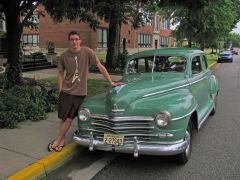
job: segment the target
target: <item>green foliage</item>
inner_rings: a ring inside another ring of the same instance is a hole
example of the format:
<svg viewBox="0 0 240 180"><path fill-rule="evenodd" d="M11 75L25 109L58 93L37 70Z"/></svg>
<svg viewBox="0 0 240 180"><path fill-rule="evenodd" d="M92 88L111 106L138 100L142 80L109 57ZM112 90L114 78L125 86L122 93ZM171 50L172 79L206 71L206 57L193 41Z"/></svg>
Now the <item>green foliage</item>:
<svg viewBox="0 0 240 180"><path fill-rule="evenodd" d="M123 49L123 51L119 53L119 57L118 57L120 62L120 66L122 70L124 69L128 56L128 51L125 49Z"/></svg>
<svg viewBox="0 0 240 180"><path fill-rule="evenodd" d="M46 44L46 48L48 51L48 53L54 53L55 47L55 46L54 42L50 41L47 41Z"/></svg>
<svg viewBox="0 0 240 180"><path fill-rule="evenodd" d="M35 59L45 59L45 54L44 56L43 52L37 51L39 52L35 52L31 54L31 57Z"/></svg>
<svg viewBox="0 0 240 180"><path fill-rule="evenodd" d="M105 62L106 58L106 51L101 51L99 52L95 52L96 55L100 61Z"/></svg>
<svg viewBox="0 0 240 180"><path fill-rule="evenodd" d="M65 1L53 0L49 1L47 0L43 0L42 2L45 7L46 10L54 20L54 21L59 22L63 21L64 18L68 19L71 21L76 21L78 20L84 22L88 22L91 28L95 29L98 27L99 23L95 15L94 16L91 10L93 6L94 2L95 1L81 1L77 0Z"/></svg>
<svg viewBox="0 0 240 180"><path fill-rule="evenodd" d="M230 42L231 43L233 47L240 47L240 35L238 34L233 33L231 34L226 38L226 42Z"/></svg>
<svg viewBox="0 0 240 180"><path fill-rule="evenodd" d="M208 66L210 66L215 63L216 63L218 58L217 54L215 54L209 53L211 54L206 54L208 62Z"/></svg>
<svg viewBox="0 0 240 180"><path fill-rule="evenodd" d="M21 68L22 70L22 65L19 63L18 63L14 65L9 64L6 66L5 77L6 81L5 82L5 87L10 88L8 87L12 87L16 84L20 84L21 80L20 78L21 78L22 73Z"/></svg>
<svg viewBox="0 0 240 180"><path fill-rule="evenodd" d="M6 89L0 95L0 119L4 121L6 127L11 128L15 128L19 122L28 120L35 121L46 119L47 115L47 112L54 111L56 110L58 99L58 91L54 88L53 88L46 84L38 82L34 80L30 80L23 85L19 86L13 86L12 88Z"/></svg>
<svg viewBox="0 0 240 180"><path fill-rule="evenodd" d="M180 7L176 9L172 9L172 12L169 13L174 21L174 23L180 22L175 31L175 35L178 41L187 38L189 42L195 42L201 45L201 50L205 47L217 47L220 41L224 39L232 29L237 18L237 13L235 8L235 4L234 4L229 0L225 0L223 1L214 1L216 2L211 1L207 2L203 7L199 9L189 8Z"/></svg>

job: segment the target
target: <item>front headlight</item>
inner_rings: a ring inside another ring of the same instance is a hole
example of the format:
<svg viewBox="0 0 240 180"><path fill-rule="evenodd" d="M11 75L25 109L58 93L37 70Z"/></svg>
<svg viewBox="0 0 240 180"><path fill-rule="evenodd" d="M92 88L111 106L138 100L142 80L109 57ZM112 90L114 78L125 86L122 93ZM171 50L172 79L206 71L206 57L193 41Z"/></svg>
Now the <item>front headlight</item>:
<svg viewBox="0 0 240 180"><path fill-rule="evenodd" d="M158 127L164 127L168 125L170 123L171 119L171 114L167 111L162 111L158 113L155 117L155 122Z"/></svg>
<svg viewBox="0 0 240 180"><path fill-rule="evenodd" d="M90 111L87 109L80 109L78 113L78 117L80 121L85 121L89 120L90 116Z"/></svg>

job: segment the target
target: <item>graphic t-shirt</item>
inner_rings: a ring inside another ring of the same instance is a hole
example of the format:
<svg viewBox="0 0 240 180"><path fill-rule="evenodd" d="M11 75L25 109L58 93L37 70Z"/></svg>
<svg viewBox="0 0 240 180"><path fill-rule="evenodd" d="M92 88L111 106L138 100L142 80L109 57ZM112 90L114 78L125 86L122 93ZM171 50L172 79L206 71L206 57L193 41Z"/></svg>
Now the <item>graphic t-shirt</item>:
<svg viewBox="0 0 240 180"><path fill-rule="evenodd" d="M58 64L58 70L62 72L64 72L64 76L62 90L63 91L69 94L74 95L87 95L87 79L89 68L89 66L95 65L96 66L99 61L97 61L97 57L91 49L87 47L81 46L81 49L77 52L73 52L69 50L69 49L62 53L60 60Z"/></svg>

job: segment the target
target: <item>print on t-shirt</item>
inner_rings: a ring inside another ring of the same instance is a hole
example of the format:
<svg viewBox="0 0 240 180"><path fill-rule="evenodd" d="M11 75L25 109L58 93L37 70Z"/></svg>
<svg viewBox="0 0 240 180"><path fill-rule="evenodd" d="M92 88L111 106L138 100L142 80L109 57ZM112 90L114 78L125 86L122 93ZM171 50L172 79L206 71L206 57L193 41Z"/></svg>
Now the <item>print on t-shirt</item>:
<svg viewBox="0 0 240 180"><path fill-rule="evenodd" d="M76 55L74 58L76 63L76 67L75 72L73 76L72 83L76 82L74 81L77 80L80 82L81 81L79 76L78 65L78 58Z"/></svg>

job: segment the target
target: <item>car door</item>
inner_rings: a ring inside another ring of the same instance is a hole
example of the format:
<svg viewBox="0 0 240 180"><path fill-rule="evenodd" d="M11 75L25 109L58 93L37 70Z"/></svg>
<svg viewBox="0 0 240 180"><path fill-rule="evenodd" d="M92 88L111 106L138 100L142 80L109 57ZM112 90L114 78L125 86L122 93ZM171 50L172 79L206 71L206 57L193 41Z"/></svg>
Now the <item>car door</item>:
<svg viewBox="0 0 240 180"><path fill-rule="evenodd" d="M204 120L208 111L209 111L210 103L209 105L210 99L210 89L209 84L210 72L207 67L207 64L205 56L201 54L197 55L192 56L191 61L191 68L190 83L190 87L191 91L197 102L198 121L199 120L200 121Z"/></svg>

